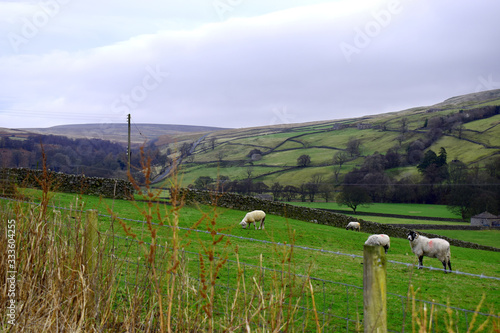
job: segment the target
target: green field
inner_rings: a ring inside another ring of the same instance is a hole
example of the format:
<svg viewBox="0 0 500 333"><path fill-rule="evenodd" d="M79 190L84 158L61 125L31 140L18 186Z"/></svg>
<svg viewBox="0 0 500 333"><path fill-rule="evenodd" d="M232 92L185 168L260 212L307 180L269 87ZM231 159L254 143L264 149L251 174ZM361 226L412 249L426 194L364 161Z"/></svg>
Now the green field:
<svg viewBox="0 0 500 333"><path fill-rule="evenodd" d="M296 244L293 254L293 272L300 274L308 274L321 280L361 287L363 286L362 258L334 254L323 250L359 256L363 256L363 244L367 237L367 234L269 215L264 230L243 230L238 224L245 212L207 206L195 207L185 206L179 212L179 226L189 228L198 223L196 230L210 230L210 223L215 223L215 228L226 235L224 239L229 240L227 247L216 250L219 255L227 254L229 260L236 260L235 254L237 246L240 260L246 264L258 266L262 257L264 267L275 268L282 267L283 253L287 251L287 246L277 244ZM493 309L497 312L500 306L500 281L484 279L455 274L443 275L441 263L437 259L426 258L423 264L439 269L435 271L419 270L403 265L388 263L388 292L406 297L410 285L421 290L418 298L461 308L473 310L479 303L483 294L487 297L482 309L486 313ZM455 270L473 274L500 277L500 253L461 248L452 246L452 263ZM105 199L89 196L81 196L79 202L84 210L97 209L102 214L108 215L110 209L118 216L133 220L144 221L145 217L141 211L147 208L147 203ZM117 235L126 236L123 226L130 228L128 234L136 234L136 240L151 242L151 236L145 223L123 220L121 225L115 221L113 226L111 217L99 216L99 232L109 234L112 228ZM413 205L380 205L372 205L373 211L412 214L419 216L436 216L449 217L449 213L442 207L420 207ZM415 264L416 260L406 239L392 239L388 260L410 264ZM210 234L186 231L181 233L183 238L184 250L195 253L201 252L211 239ZM130 247L130 235L127 241L116 239L115 249L117 257L126 257L133 261L144 256L140 246ZM60 207L75 206L76 195L58 193L52 195L51 204ZM153 226L157 231L156 243L161 244L170 243L170 227ZM221 271L220 283L226 284L235 278L235 262L229 262L226 270ZM164 222L172 218L171 206L161 205L153 208L153 215L157 208ZM358 312L362 312L362 301L354 290L350 300ZM40 197L40 191L26 190L24 194L34 198ZM458 239L471 240L471 233L455 233ZM499 236L498 232L486 233L482 236L492 241ZM134 274L133 270L122 274L125 278ZM259 241L271 241L276 244L265 244ZM320 282L319 291L326 282ZM154 216L153 222L158 221ZM244 238L236 238L228 235Z"/></svg>
<svg viewBox="0 0 500 333"><path fill-rule="evenodd" d="M446 207L445 205L435 205L413 204L402 204L380 203L375 203L365 206L360 206L357 210L358 212L369 213L379 213L397 215L403 215L421 217L426 217L449 218L459 219L460 216L452 214ZM305 207L326 209L343 210L349 211L350 209L345 206L341 206L336 203L326 203L316 202L312 203L308 202L288 202L291 204L297 205Z"/></svg>
<svg viewBox="0 0 500 333"><path fill-rule="evenodd" d="M451 230L422 230L422 231L444 236L455 239L458 239L474 243L500 248L500 230L483 230L473 231Z"/></svg>

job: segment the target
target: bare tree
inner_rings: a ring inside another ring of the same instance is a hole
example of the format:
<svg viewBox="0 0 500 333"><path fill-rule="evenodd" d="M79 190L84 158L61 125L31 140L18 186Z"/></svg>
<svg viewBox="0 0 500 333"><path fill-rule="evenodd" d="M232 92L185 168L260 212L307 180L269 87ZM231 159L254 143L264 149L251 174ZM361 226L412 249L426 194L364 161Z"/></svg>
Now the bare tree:
<svg viewBox="0 0 500 333"><path fill-rule="evenodd" d="M348 155L346 152L342 151L337 153L336 153L333 158L333 163L335 167L334 168L335 181L338 181L338 177L340 173L342 166L348 159Z"/></svg>
<svg viewBox="0 0 500 333"><path fill-rule="evenodd" d="M320 189L320 185L322 184L323 180L323 176L319 174L315 174L312 178L310 182L309 182L305 185L305 189L309 198L310 202L314 202L315 196L319 191Z"/></svg>
<svg viewBox="0 0 500 333"><path fill-rule="evenodd" d="M350 137L347 143L347 146L346 150L350 155L351 157L360 155L360 152L361 140L357 139L353 137Z"/></svg>
<svg viewBox="0 0 500 333"><path fill-rule="evenodd" d="M278 182L274 182L272 186L271 187L271 191L273 195L274 199L275 200L279 200L282 193L284 187Z"/></svg>
<svg viewBox="0 0 500 333"><path fill-rule="evenodd" d="M214 150L216 143L217 137L213 136L214 137L210 137L209 142L211 149Z"/></svg>
<svg viewBox="0 0 500 333"><path fill-rule="evenodd" d="M462 139L462 136L464 128L464 124L461 122L459 122L455 124L453 129L457 132L459 140L460 139Z"/></svg>
<svg viewBox="0 0 500 333"><path fill-rule="evenodd" d="M253 168L249 167L246 169L247 177L247 179L251 179L253 171Z"/></svg>
<svg viewBox="0 0 500 333"><path fill-rule="evenodd" d="M325 183L320 185L319 192L320 196L324 198L325 200L325 202L329 202L329 200L333 197L334 191L334 185L330 183Z"/></svg>
<svg viewBox="0 0 500 333"><path fill-rule="evenodd" d="M221 163L223 160L223 159L226 155L224 151L223 150L219 150L221 151L217 152L216 156L219 162Z"/></svg>
<svg viewBox="0 0 500 333"><path fill-rule="evenodd" d="M408 132L408 125L409 121L407 117L403 117L400 122L401 122L400 132L403 137L405 136L406 132Z"/></svg>

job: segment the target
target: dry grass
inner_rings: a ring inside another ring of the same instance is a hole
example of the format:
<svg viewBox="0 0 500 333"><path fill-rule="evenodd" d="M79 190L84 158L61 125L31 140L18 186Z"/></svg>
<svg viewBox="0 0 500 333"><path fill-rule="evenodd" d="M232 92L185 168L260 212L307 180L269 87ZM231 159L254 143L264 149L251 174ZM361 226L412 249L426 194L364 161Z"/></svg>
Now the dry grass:
<svg viewBox="0 0 500 333"><path fill-rule="evenodd" d="M16 278L15 298L16 302L15 325L10 325L7 320L2 321L0 330L8 332L131 332L138 331L145 332L252 331L295 331L294 322L299 300L307 291L306 281L298 281L293 272L293 251L289 248L275 254L281 259L283 274L273 273L271 289L263 290L262 276L245 274L238 262L237 285L227 308L219 308L220 298L215 287L219 274L225 265L229 251L238 251L225 236L218 235L217 216L215 207L192 225L193 230L203 224L211 236L208 242L199 241L203 250L200 254L199 280L188 273L187 263L182 256L182 249L193 241L190 232L181 232L178 226L179 214L183 201L174 182L172 186L172 204L167 210L155 204L160 193L146 184L141 187L131 178L135 188L146 202L145 206L136 204L147 225L149 243L144 242L138 235L132 233L126 222L113 215L126 233L140 244L145 265L144 269L137 266L134 283L127 285L119 282L120 261L115 261L111 237L98 233L96 225L97 217L93 212L82 213L83 204L78 196L68 212L61 213L50 208L50 192L55 188L45 167L43 176L39 181L43 193L40 205L11 201L0 212L2 227L7 228L8 220L15 220ZM167 246L159 246L157 227L170 225ZM8 292L6 284L0 296L0 313L7 314ZM0 277L7 277L10 270L5 255L0 257ZM8 253L8 244L6 232L0 235L0 253ZM150 171L148 160L143 157L146 180Z"/></svg>
<svg viewBox="0 0 500 333"><path fill-rule="evenodd" d="M413 286L410 286L409 294L412 304L412 332L425 333L436 332L457 333L461 332L453 310L449 306L445 309L445 313L439 312L433 303L428 310L427 304L421 302L418 308L416 304L417 295L419 290L414 290ZM500 333L500 320L495 317L488 317L482 322L478 322L478 314L485 299L485 294L476 308L465 332L483 332ZM493 309L490 313L494 314Z"/></svg>

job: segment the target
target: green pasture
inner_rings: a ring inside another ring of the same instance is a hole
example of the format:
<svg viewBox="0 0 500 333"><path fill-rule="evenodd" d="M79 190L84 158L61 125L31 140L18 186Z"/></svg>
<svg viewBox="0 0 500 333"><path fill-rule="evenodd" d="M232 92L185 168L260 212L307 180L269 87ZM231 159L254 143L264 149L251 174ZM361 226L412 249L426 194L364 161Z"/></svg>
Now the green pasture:
<svg viewBox="0 0 500 333"><path fill-rule="evenodd" d="M346 128L346 129L321 132L314 132L308 135L305 135L298 138L295 140L302 142L307 146L328 146L328 147L345 149L348 141L352 137L356 137L360 134L359 130L352 128Z"/></svg>
<svg viewBox="0 0 500 333"><path fill-rule="evenodd" d="M363 220L385 224L399 224L412 225L410 224L418 225L422 224L435 225L456 225L463 226L468 224L462 222L458 222L431 220L409 219L389 217L374 216L366 215L361 216L352 214L345 214L348 216L359 218Z"/></svg>
<svg viewBox="0 0 500 333"><path fill-rule="evenodd" d="M261 147L264 149L269 149L273 148L291 136L295 136L300 133L296 133L284 132L286 133L269 134L253 136L235 139L231 142L234 143L252 146Z"/></svg>
<svg viewBox="0 0 500 333"><path fill-rule="evenodd" d="M357 211L365 213L379 213L395 215L401 215L425 217L452 218L460 219L460 216L452 213L446 208L446 205L407 204L377 203L371 203L373 204L358 207ZM313 202L315 203L307 202L289 202L289 204L313 208L331 209L338 210L351 210L345 206L341 206L334 202L329 203Z"/></svg>
<svg viewBox="0 0 500 333"><path fill-rule="evenodd" d="M477 142L479 142L487 146L488 147L499 147L500 145L500 127L496 128L494 128L490 130L483 133L477 133L473 132L469 133L466 134L466 138L468 138ZM493 148L488 148L491 149L495 149Z"/></svg>
<svg viewBox="0 0 500 333"><path fill-rule="evenodd" d="M202 153L196 153L192 155L194 157L194 161L198 162L212 162L220 160L220 154L222 153L222 161L241 160L245 160L249 158L246 156L251 150L255 149L255 147L229 143L225 143L220 145L219 145L212 150L210 149L206 150Z"/></svg>
<svg viewBox="0 0 500 333"><path fill-rule="evenodd" d="M298 140L288 140L283 144L278 147L273 153L278 153L278 152L290 149L300 149L304 148L304 144L302 142L298 142Z"/></svg>
<svg viewBox="0 0 500 333"><path fill-rule="evenodd" d="M266 230L242 229L238 224L246 212L208 206L184 206L179 211L179 226L204 231L214 228L221 233L242 237L243 239L226 236L215 248L215 255L227 255L229 260L235 260L235 252L238 247L239 260L247 264L258 266L261 259L264 266L271 268L282 268L285 254L290 248L284 243L296 245L293 250L293 271L299 274L308 274L319 279L357 286L363 286L362 275L362 258L329 253L321 250L339 252L352 255L363 256L363 244L368 235L362 232L357 232L269 215L266 220ZM500 306L500 282L495 280L472 278L464 275L450 274L446 275L441 271L418 270L408 266L389 263L387 277L388 292L406 296L410 285L421 290L420 298L467 309L474 309L480 301L482 294L487 295L483 311L488 312L493 308L498 310ZM171 241L171 230L168 226L173 220L174 214L170 205L153 205L151 213L147 211L147 204L143 202L134 202L68 194L54 193L51 199L53 205L65 207L75 206L76 202L83 210L96 209L102 214L108 215L111 209L117 216L134 220L145 221L145 215L151 214L154 222L159 222L158 215L167 226L152 225L157 234L156 243L168 245ZM500 277L500 253L461 248L452 246L453 267L457 270L474 274ZM126 220L114 221L109 217L99 216L99 231L104 234L114 233L130 240L133 233L136 240L151 242L151 232L145 223ZM193 253L202 252L211 245L212 239L209 233L181 230L180 235L182 248ZM115 238L115 256L125 257L134 262L144 261L144 253L148 248L137 243ZM407 240L394 238L387 259L415 265L416 259L412 253ZM221 284L233 283L235 273L228 270L221 273ZM441 269L441 264L437 259L426 258L423 264ZM397 210L420 215L417 207L408 207ZM35 198L40 196L39 191L27 190L23 194ZM444 215L443 211L437 207L432 211L432 215ZM261 243L257 240L276 242L283 245ZM196 264L192 263L193 274L196 274ZM145 209L147 214L141 213ZM307 250L300 247L311 248Z"/></svg>
<svg viewBox="0 0 500 333"><path fill-rule="evenodd" d="M425 110L421 110L419 111L415 110L415 111L403 114L399 117L394 117L386 123L387 128L398 131L401 127L401 119L406 118L409 131L410 130L416 130L422 128L425 123L425 119L429 117L425 112Z"/></svg>
<svg viewBox="0 0 500 333"><path fill-rule="evenodd" d="M306 154L310 156L312 166L317 165L321 165L326 163L331 164L332 162L333 156L337 151L332 149L320 148L311 148L307 150L307 154L303 149L299 149L283 151L277 151L270 154L262 156L264 157L256 163L259 163L280 166L297 166L297 159L302 155Z"/></svg>
<svg viewBox="0 0 500 333"><path fill-rule="evenodd" d="M476 120L476 121L464 124L464 128L470 130L482 132L486 130L487 131L491 131L492 129L491 128L500 124L500 115L495 115L495 116L484 119Z"/></svg>
<svg viewBox="0 0 500 333"><path fill-rule="evenodd" d="M303 183L311 181L312 177L316 175L322 176L325 180L332 176L332 166L324 166L322 167L295 168L294 168L285 172L276 173L271 175L260 177L256 180L263 181L267 184L271 185L276 182L278 182L282 185L286 186L287 185L299 186Z"/></svg>
<svg viewBox="0 0 500 333"><path fill-rule="evenodd" d="M492 154L493 151L498 151L498 149L488 149L481 145L473 143L468 141L460 140L457 138L448 136L444 136L437 141L429 148L435 152L438 153L441 147L445 148L449 159L458 159L466 164L477 161Z"/></svg>
<svg viewBox="0 0 500 333"><path fill-rule="evenodd" d="M370 155L376 152L384 153L395 145L396 139L401 133L395 132L383 131L371 129L360 130L354 129L345 129L338 131L333 131L321 133L314 133L300 138L298 139L306 145L304 146L326 146L336 148L345 149L348 141L353 137L361 141L361 150L363 155Z"/></svg>
<svg viewBox="0 0 500 333"><path fill-rule="evenodd" d="M183 164L179 177L179 180L182 186L186 186L194 183L197 178L203 176L208 176L215 180L216 179L221 176L227 176L232 180L237 180L246 179L248 176L248 170L251 170L252 174L252 178L259 177L259 175L266 174L275 171L280 171L281 167L273 167L251 166L249 165L245 167L221 167L215 164L212 166L193 164Z"/></svg>
<svg viewBox="0 0 500 333"><path fill-rule="evenodd" d="M457 239L470 242L493 247L500 248L500 230L480 230L474 231L452 230L436 230L421 230L424 232L428 232L434 234L445 236L450 238Z"/></svg>

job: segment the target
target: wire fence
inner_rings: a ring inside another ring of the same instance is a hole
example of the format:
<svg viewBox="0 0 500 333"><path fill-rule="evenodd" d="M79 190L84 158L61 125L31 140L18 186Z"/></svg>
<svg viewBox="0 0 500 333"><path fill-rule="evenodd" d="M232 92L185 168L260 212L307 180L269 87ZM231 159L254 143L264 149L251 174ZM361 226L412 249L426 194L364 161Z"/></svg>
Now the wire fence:
<svg viewBox="0 0 500 333"><path fill-rule="evenodd" d="M290 247L311 251L355 258L363 259L363 256L354 254L343 253L339 251L334 251L318 248L309 247L293 244L289 244L258 239L217 232L217 235L253 242ZM458 270L453 270L452 274L462 275L479 278L496 280L500 281L500 277L489 276L482 274L477 274L462 272ZM391 260L387 260L387 262L398 265L402 265L408 267L418 267L415 264L402 262ZM192 232L209 234L209 231L201 230L194 230L189 228L177 227L178 229ZM121 220L144 224L144 221L120 217ZM442 268L437 268L429 266L422 266L423 269L442 271ZM112 218L112 216L104 214L99 214L99 216L104 217ZM150 223L153 225L160 226L160 224L154 223ZM165 225L161 226L171 228L171 226Z"/></svg>
<svg viewBox="0 0 500 333"><path fill-rule="evenodd" d="M305 323L307 317L317 313L324 332L358 332L363 321L363 287L309 276L298 274L293 274L295 278L302 281L309 279L313 288L313 293L316 300L314 309L303 294L300 300L297 317ZM454 324L457 332L467 331L472 320L476 315L478 322L483 322L489 317L500 318L496 315L447 305L387 292L387 304L388 332L411 332L413 303L418 311L424 306L429 309L433 308L433 312L444 314L451 310L454 315ZM288 273L279 270L231 260L227 260L225 269L220 272L216 285L219 308L229 308L236 290L230 281L234 281L238 266L243 269L243 274L248 277L259 276L259 283L263 288L264 294L266 287L271 288L273 273L280 275ZM141 260L133 260L115 256L114 259L124 264L124 271L135 273L131 275L122 274L121 282L137 287L137 281L134 274L147 268ZM192 281L196 284L193 289L198 289L201 280L199 268L200 264L200 253L183 250L181 257L184 262L180 265L192 267L190 274ZM123 243L125 247L140 251L139 241L125 237L107 234L108 237L113 237ZM433 328L445 327L444 317L435 316ZM303 326L302 332L307 332L310 327ZM260 322L259 326L265 326L266 322ZM166 249L165 247L157 245L158 247ZM144 242L148 246L152 244Z"/></svg>
<svg viewBox="0 0 500 333"><path fill-rule="evenodd" d="M303 332L309 332L311 327L306 325L307 319L316 313L323 332L358 332L363 321L363 287L299 274L291 273L297 291L294 300L298 302L296 316ZM408 332L412 330L412 314L414 309L429 308L442 314L451 311L454 315L454 325L457 331L467 331L471 322L479 317L478 321L483 322L489 318L500 318L498 315L460 308L387 292L387 304L388 332ZM147 263L144 259L144 246L149 246L153 244L115 234L103 233L106 255L120 267L117 279L120 284L141 288L145 288L148 283L147 279L143 279L148 269ZM290 273L282 270L226 259L224 269L219 272L215 286L217 292L216 307L222 309L230 307L237 290L233 283L241 269L249 284L245 290L252 290L251 285L257 280L264 293L268 290L272 290L275 277ZM201 262L207 255L192 251L182 250L180 257L182 266L186 268L190 282L185 286L194 291L199 290L203 278L200 270ZM240 239L246 242L254 242L278 246L292 247L308 251L362 259L363 257L359 255L289 244L232 235L231 234L217 233L221 236ZM304 296L304 289L300 287L306 281L310 281L312 290L316 303L312 305L309 298ZM481 279L500 280L498 277L454 271L455 274ZM444 327L444 316L435 316L433 328ZM179 229L197 233L208 234L208 231L179 227ZM411 267L416 265L387 259L389 263ZM145 221L120 217L121 220L144 224ZM103 219L115 219L111 215L98 214ZM267 324L263 318L257 325L265 328ZM49 206L54 209L67 210L68 208L56 206ZM155 245L168 252L169 246ZM71 223L67 222L63 227L71 229ZM431 270L442 270L432 267L424 267ZM164 224L164 228L172 228Z"/></svg>

